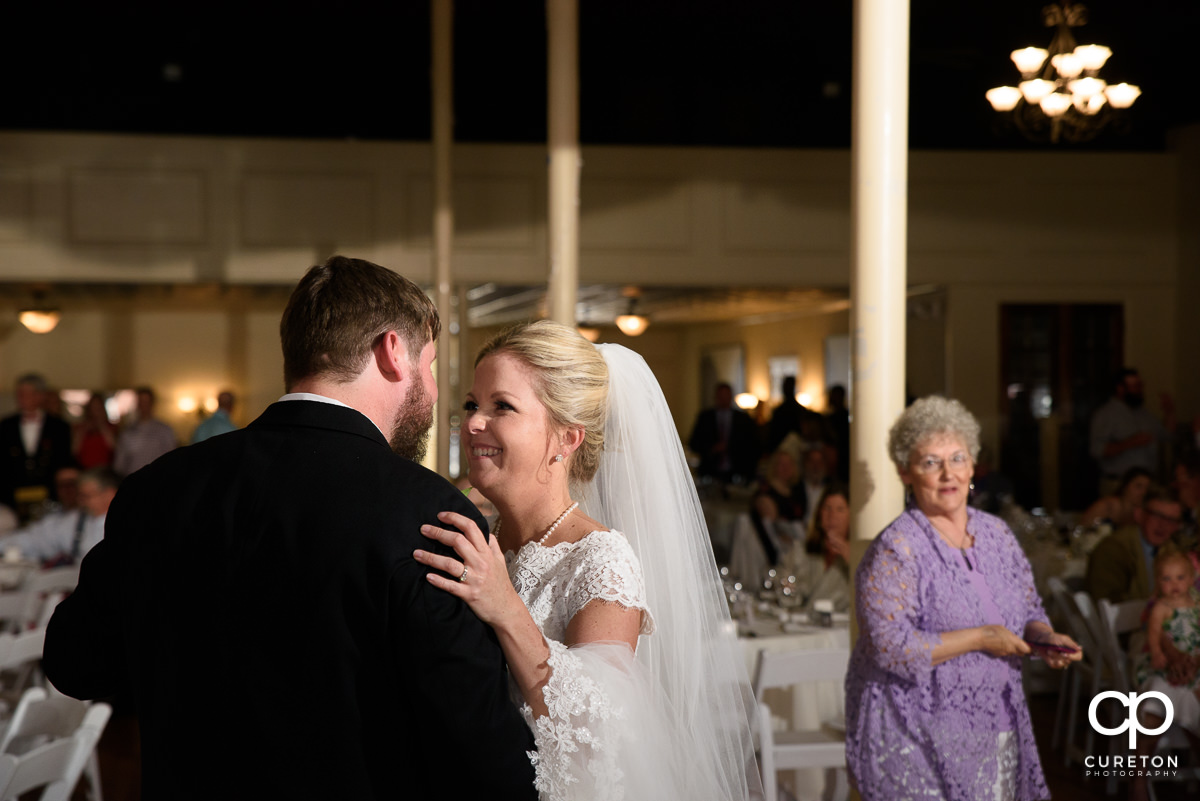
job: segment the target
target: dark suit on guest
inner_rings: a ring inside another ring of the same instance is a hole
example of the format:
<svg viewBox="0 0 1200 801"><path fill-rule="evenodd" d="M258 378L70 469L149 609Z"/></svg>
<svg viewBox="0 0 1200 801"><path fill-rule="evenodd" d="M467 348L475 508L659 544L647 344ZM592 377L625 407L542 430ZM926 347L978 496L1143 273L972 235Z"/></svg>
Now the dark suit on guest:
<svg viewBox="0 0 1200 801"><path fill-rule="evenodd" d="M418 532L442 510L458 511L485 526L475 507L442 478L391 451L384 436L367 417L349 408L304 399L275 403L248 427L168 454L126 479L109 511L105 539L84 558L79 587L54 613L45 642L44 670L56 687L78 698L97 698L130 691L140 719L144 798L534 799L531 734L509 697L503 657L494 634L460 600L428 583L425 568L410 556L415 548L451 552Z"/></svg>
<svg viewBox="0 0 1200 801"><path fill-rule="evenodd" d="M0 420L0 503L15 507L14 490L24 487L44 487L49 498L56 498L54 476L57 470L72 463L72 440L70 426L60 418L52 415L44 415L37 445L33 453L26 452L20 429L20 414L15 414Z"/></svg>
<svg viewBox="0 0 1200 801"><path fill-rule="evenodd" d="M727 444L727 461L717 447L722 441L722 429L716 408L710 408L702 411L698 416L689 439L689 448L701 458L699 474L725 479L737 475L748 481L756 475L759 454L758 431L753 419L745 412L736 408L729 409L725 440Z"/></svg>

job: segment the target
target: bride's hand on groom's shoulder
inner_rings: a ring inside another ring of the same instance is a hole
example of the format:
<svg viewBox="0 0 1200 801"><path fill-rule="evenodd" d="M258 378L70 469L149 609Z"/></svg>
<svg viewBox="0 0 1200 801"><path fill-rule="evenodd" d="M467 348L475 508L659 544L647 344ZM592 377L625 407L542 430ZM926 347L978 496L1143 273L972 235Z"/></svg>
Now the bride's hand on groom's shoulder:
<svg viewBox="0 0 1200 801"><path fill-rule="evenodd" d="M440 523L454 528L443 528L432 525L422 525L421 530L422 535L451 547L457 555L457 559L422 550L413 552L414 560L435 569L426 575L431 584L464 600L481 620L493 626L503 623L510 614L525 612L525 607L512 585L508 576L505 560L495 537L485 538L476 524L468 517L452 512L443 512L438 515Z"/></svg>

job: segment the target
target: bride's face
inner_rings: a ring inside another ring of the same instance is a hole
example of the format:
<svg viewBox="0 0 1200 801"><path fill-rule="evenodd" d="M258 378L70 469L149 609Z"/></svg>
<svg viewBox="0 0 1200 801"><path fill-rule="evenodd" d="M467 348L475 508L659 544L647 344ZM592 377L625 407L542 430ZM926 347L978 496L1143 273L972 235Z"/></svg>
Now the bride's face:
<svg viewBox="0 0 1200 801"><path fill-rule="evenodd" d="M535 393L530 368L511 355L501 352L484 358L476 368L473 385L464 405L465 417L462 434L469 461L471 484L490 496L489 491L544 476L557 452L553 446L555 440L548 412Z"/></svg>

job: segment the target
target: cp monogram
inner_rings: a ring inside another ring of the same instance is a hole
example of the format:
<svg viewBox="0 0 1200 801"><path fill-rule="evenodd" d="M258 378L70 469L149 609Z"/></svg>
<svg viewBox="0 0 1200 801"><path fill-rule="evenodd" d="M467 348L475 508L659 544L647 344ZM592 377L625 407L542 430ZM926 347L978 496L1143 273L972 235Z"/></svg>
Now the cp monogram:
<svg viewBox="0 0 1200 801"><path fill-rule="evenodd" d="M1105 691L1095 696L1090 704L1088 713L1089 721L1094 730L1102 734L1117 735L1129 729L1129 750L1136 750L1136 740L1138 732L1148 735L1159 735L1166 731L1173 719L1173 707L1169 698L1161 692L1151 691L1139 694L1131 691L1127 695L1114 691ZM1100 701L1106 698L1114 698L1129 708L1129 716L1120 726L1111 729L1101 726L1097 720L1096 711ZM1137 718L1137 707L1146 697L1155 697L1163 703L1166 713L1164 721L1160 727L1152 730L1143 728Z"/></svg>

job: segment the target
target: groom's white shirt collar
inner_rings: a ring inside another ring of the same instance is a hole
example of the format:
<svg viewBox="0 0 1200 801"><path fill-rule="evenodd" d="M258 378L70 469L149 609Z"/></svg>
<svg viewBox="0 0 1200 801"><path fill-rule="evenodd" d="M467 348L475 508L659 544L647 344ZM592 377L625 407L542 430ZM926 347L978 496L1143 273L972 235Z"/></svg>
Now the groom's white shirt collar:
<svg viewBox="0 0 1200 801"><path fill-rule="evenodd" d="M284 394L279 400L279 402L301 400L319 402L353 409L354 408L338 400L314 393L300 392ZM372 421L371 422L387 439L387 435ZM369 420L371 419L363 414Z"/></svg>

